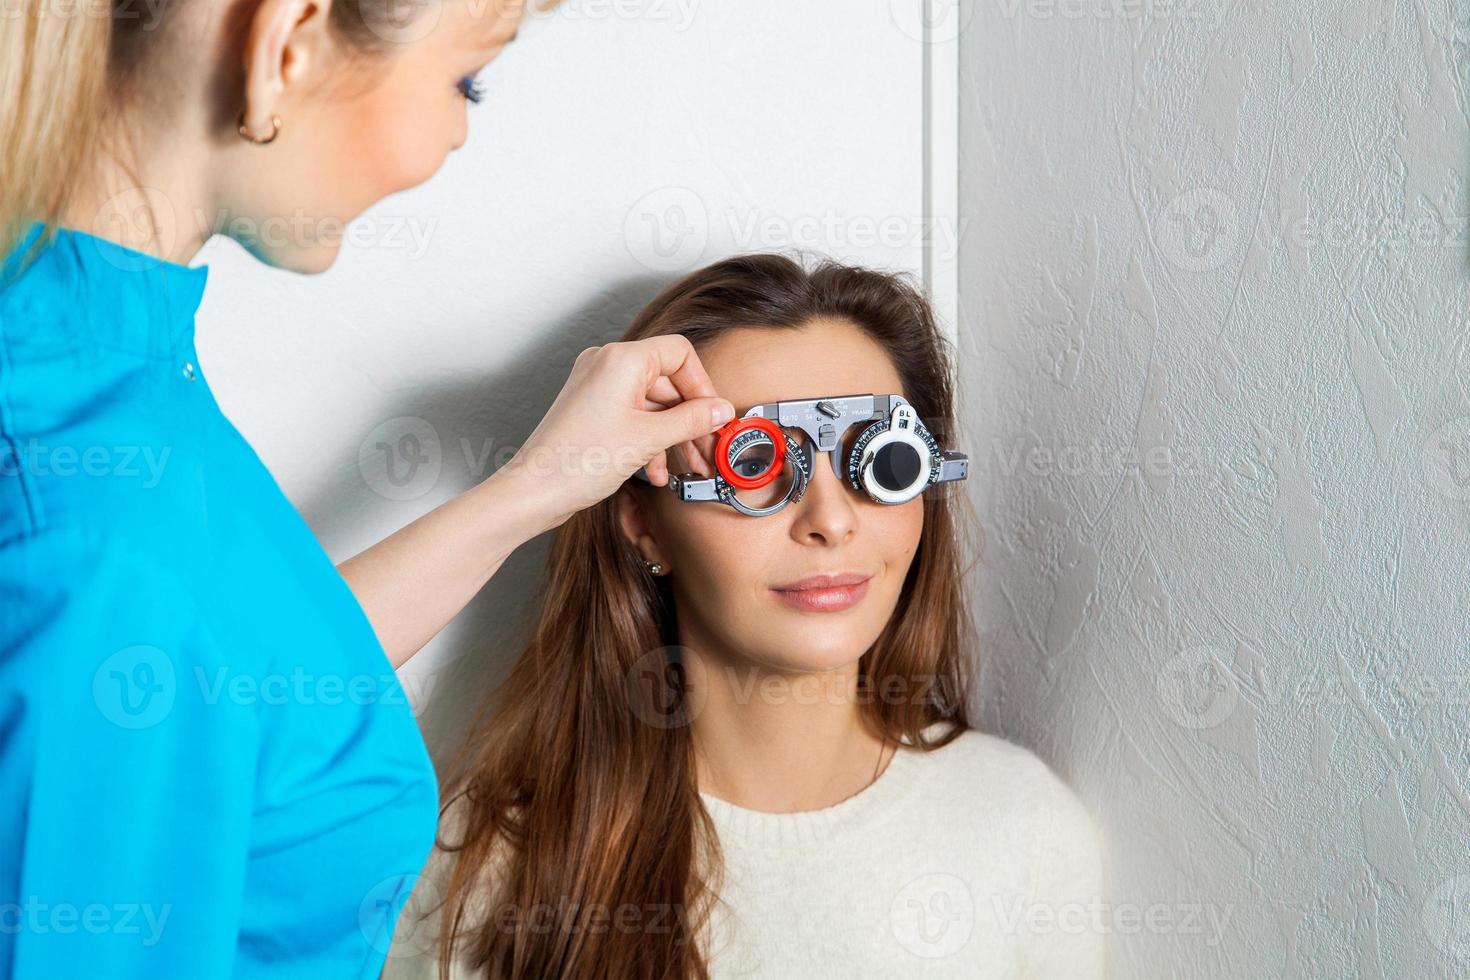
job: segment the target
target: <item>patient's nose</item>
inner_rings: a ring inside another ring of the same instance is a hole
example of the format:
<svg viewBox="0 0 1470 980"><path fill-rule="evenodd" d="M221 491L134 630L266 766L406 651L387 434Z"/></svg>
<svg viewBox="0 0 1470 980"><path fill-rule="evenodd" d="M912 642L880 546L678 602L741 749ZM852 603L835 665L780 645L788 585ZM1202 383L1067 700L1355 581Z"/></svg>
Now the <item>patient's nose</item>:
<svg viewBox="0 0 1470 980"><path fill-rule="evenodd" d="M802 500L795 506L796 513L791 532L794 539L803 544L834 546L847 542L855 535L858 519L853 493L835 474L824 458L818 457L812 469L812 476Z"/></svg>

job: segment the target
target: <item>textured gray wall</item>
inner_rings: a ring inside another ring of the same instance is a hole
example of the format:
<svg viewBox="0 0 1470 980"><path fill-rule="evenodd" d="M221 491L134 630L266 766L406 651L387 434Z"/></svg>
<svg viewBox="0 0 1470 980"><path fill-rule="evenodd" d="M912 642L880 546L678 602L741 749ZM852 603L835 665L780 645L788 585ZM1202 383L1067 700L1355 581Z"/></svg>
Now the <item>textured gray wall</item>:
<svg viewBox="0 0 1470 980"><path fill-rule="evenodd" d="M984 648L984 725L1034 747L1068 776L1094 811L1109 842L1117 977L1463 977L1470 973L1470 674L1466 649L1470 571L1470 342L1467 338L1467 10L1446 0L1223 3L1204 0L989 0L966 8L961 44L961 335L967 418L977 459L972 486L988 542L975 587Z"/></svg>

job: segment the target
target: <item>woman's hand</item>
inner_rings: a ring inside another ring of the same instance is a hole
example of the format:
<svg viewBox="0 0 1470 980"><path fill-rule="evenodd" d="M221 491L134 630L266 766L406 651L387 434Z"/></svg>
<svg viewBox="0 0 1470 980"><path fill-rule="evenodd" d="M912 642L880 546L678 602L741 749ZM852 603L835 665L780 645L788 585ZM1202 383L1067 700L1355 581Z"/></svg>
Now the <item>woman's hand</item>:
<svg viewBox="0 0 1470 980"><path fill-rule="evenodd" d="M394 667L399 667L445 626L484 585L516 547L610 495L641 466L658 486L668 483L667 449L684 442L691 466L704 472L704 457L714 448L711 432L734 415L729 402L715 397L711 383L687 338L671 335L587 349L578 357L570 377L546 416L512 460L489 478L443 504L338 567L364 609Z"/></svg>
<svg viewBox="0 0 1470 980"><path fill-rule="evenodd" d="M642 466L653 485L665 486L669 476L667 449L684 443L686 459L695 461L708 451L709 435L734 415L731 403L718 397L689 339L679 335L667 335L585 349L578 357L569 378L543 420L502 471L513 477L530 477L528 487L547 508L548 527L556 527L574 513L607 498Z"/></svg>

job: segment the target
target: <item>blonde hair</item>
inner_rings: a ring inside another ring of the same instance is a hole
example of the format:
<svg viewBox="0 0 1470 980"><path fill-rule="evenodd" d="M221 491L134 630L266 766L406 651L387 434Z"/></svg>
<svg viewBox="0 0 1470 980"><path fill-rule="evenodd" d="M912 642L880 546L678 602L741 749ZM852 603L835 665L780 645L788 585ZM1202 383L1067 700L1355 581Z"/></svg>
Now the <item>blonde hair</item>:
<svg viewBox="0 0 1470 980"><path fill-rule="evenodd" d="M19 7L0 19L0 176L0 257L8 256L35 219L53 225L66 208L84 164L92 155L96 130L95 112L107 71L112 18L99 16L84 3L68 10L58 9L55 0L21 0Z"/></svg>
<svg viewBox="0 0 1470 980"><path fill-rule="evenodd" d="M32 248L32 254L44 244L76 195L76 190L99 149L99 125L104 115L103 92L127 88L134 81L146 48L153 43L153 25L140 26L128 0L106 0L105 14L90 0L9 0L0 14L0 262L22 241L33 221L45 222L46 230ZM333 0L329 21L339 37L359 51L383 51L381 25L396 22L401 28L402 0ZM558 0L542 1L539 10L554 8ZM499 0L503 3L524 4L525 0ZM183 0L163 0L171 6Z"/></svg>

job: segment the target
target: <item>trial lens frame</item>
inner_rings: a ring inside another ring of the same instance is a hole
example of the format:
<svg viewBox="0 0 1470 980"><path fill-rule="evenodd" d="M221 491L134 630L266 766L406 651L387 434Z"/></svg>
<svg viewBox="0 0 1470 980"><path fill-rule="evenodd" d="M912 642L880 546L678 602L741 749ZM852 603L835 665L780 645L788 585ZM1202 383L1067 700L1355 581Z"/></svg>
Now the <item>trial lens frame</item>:
<svg viewBox="0 0 1470 980"><path fill-rule="evenodd" d="M783 429L795 429L805 433L806 441L800 445L787 439L785 458L793 468L794 478L784 497L767 507L753 507L740 500L735 487L720 473L708 478L696 473L670 474L669 487L683 502L721 501L750 516L768 516L801 499L811 475L816 453L826 453L837 478L882 504L903 504L937 483L967 479L969 462L966 453L942 450L903 396L860 394L828 398L782 401L754 406L729 426L737 426L752 418L768 419ZM905 487L885 486L872 467L878 454L895 443L913 447L922 467ZM843 436L855 425L866 426L846 455L842 449Z"/></svg>

